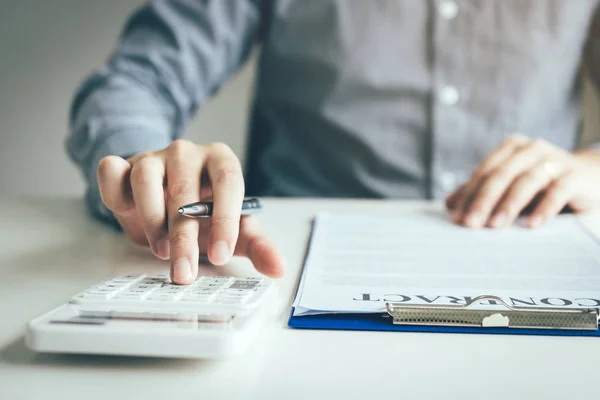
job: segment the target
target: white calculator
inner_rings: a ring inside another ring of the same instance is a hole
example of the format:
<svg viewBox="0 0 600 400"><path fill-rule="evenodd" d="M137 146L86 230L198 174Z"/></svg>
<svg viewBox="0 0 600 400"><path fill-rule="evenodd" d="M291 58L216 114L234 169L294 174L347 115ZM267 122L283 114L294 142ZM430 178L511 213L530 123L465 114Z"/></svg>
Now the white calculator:
<svg viewBox="0 0 600 400"><path fill-rule="evenodd" d="M265 277L229 277L201 276L191 285L173 285L166 275L134 275L118 276L90 288L76 295L67 303L31 321L27 328L26 343L31 349L42 352L186 358L221 358L243 352L258 333L265 320L267 300L273 291L273 282Z"/></svg>

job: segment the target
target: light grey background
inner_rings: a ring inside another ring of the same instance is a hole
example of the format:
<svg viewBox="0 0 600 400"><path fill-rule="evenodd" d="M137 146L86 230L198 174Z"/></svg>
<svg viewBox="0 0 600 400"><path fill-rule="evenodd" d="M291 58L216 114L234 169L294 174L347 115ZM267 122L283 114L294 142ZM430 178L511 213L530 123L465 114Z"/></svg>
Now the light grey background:
<svg viewBox="0 0 600 400"><path fill-rule="evenodd" d="M126 18L135 8L142 4L143 0L0 0L0 195L80 195L83 191L83 183L78 172L65 155L64 144L67 133L67 114L74 90L85 76L105 59L114 45ZM227 143L243 158L244 135L247 118L247 108L254 68L252 61L212 100L204 106L188 131L187 138L199 143L222 141ZM594 91L588 86L585 93L592 101L586 101L586 142L596 139L600 130L596 129L599 109Z"/></svg>
<svg viewBox="0 0 600 400"><path fill-rule="evenodd" d="M139 0L0 0L0 195L82 195L84 186L79 172L67 157L64 146L67 133L67 116L73 93L82 79L105 59L115 44L125 20L132 11L145 1ZM245 127L254 66L252 61L224 87L222 91L202 108L185 137L201 144L220 140L227 143L243 158Z"/></svg>

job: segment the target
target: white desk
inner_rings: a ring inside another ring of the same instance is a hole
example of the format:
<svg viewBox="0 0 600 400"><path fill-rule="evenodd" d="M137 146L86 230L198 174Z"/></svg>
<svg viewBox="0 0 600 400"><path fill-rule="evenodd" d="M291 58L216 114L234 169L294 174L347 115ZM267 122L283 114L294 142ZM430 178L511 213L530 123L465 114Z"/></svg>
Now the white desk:
<svg viewBox="0 0 600 400"><path fill-rule="evenodd" d="M218 362L89 356L38 355L27 349L23 341L24 326L28 320L66 301L75 293L116 273L166 269L166 264L155 260L144 250L132 247L122 236L88 217L81 202L74 199L23 199L0 201L0 366L0 399L192 399L377 399L598 399L597 379L600 368L600 339L550 337L294 330L287 327L287 320L303 258L312 215L319 210L363 211L367 203L388 211L407 212L434 206L422 203L303 200L266 200L262 219L266 229L277 240L289 262L289 270L281 283L279 310L252 349L239 358ZM225 273L252 271L247 260L235 260ZM586 222L600 234L600 216L587 216Z"/></svg>

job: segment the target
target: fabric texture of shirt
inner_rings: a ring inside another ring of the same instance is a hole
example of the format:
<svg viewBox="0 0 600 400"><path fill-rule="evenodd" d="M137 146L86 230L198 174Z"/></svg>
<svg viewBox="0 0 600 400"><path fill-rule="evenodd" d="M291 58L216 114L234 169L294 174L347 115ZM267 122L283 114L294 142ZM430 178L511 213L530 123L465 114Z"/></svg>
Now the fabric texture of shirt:
<svg viewBox="0 0 600 400"><path fill-rule="evenodd" d="M128 21L116 49L105 64L84 81L75 97L71 112L71 131L67 143L69 155L80 167L88 183L87 199L92 212L109 218L110 214L100 201L96 175L98 160L107 155L129 156L139 152L164 148L180 136L201 105L245 62L255 45L261 45L251 116L245 173L247 195L267 196L364 197L387 198L442 198L451 192L506 137L517 132L529 137L545 139L569 151L577 146L581 123L580 72L584 53L589 55L591 72L599 72L600 42L591 29L596 18L597 0L285 0L156 0L141 7Z"/></svg>

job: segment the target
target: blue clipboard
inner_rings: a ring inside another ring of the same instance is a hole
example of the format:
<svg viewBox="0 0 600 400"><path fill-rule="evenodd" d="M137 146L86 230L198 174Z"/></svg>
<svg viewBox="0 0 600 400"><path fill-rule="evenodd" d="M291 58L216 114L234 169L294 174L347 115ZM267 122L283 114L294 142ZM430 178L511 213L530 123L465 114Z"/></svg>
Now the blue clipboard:
<svg viewBox="0 0 600 400"><path fill-rule="evenodd" d="M374 314L329 314L298 316L293 316L294 310L293 306L291 312L288 322L288 326L292 328L303 329L348 330L375 331L420 332L449 333L480 334L526 335L563 336L581 336L600 337L600 331L578 330L558 330L536 329L508 328L485 328L433 326L403 325L397 325L393 324L392 317L386 313Z"/></svg>
<svg viewBox="0 0 600 400"><path fill-rule="evenodd" d="M513 335L563 336L570 337L578 336L589 337L600 337L600 329L592 330L548 329L478 327L435 326L431 325L406 325L394 324L392 316L387 313L335 313L312 315L294 316L295 307L292 305L288 323L289 327L297 329L343 330L358 331L418 332L443 333L480 334ZM313 237L311 233L307 246L299 281L296 288L295 298L297 298L304 276L304 270ZM314 230L314 219L311 224Z"/></svg>

